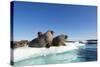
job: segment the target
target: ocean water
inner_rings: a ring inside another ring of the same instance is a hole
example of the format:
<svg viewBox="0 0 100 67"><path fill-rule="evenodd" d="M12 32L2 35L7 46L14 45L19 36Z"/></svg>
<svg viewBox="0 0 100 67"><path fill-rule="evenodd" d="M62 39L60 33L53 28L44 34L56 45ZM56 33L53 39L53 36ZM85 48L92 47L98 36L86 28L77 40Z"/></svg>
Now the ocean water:
<svg viewBox="0 0 100 67"><path fill-rule="evenodd" d="M78 49L68 50L70 51L66 51L59 53L58 53L54 54L56 53L45 55L46 56L42 55L36 57L32 57L22 60L15 62L14 61L14 66L23 66L38 65L53 64L61 64L66 63L81 62L96 61L97 59L97 44L87 44L83 46L78 46Z"/></svg>

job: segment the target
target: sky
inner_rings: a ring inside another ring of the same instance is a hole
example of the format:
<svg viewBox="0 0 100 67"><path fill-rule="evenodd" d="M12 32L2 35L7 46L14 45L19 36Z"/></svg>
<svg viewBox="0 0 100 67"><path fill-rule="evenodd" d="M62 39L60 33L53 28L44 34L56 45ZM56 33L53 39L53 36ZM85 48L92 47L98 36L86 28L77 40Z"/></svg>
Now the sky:
<svg viewBox="0 0 100 67"><path fill-rule="evenodd" d="M14 19L13 24L14 41L15 40L31 40L36 37L37 37L37 32L42 31L40 32L45 32L49 29L54 31L55 33L54 32L54 37L60 35L60 34L64 34L68 35L68 40L81 40L92 39L96 39L97 37L97 7L95 6L87 6L79 5L63 4L59 4L43 3L31 2L27 2L15 1L14 4L13 21Z"/></svg>

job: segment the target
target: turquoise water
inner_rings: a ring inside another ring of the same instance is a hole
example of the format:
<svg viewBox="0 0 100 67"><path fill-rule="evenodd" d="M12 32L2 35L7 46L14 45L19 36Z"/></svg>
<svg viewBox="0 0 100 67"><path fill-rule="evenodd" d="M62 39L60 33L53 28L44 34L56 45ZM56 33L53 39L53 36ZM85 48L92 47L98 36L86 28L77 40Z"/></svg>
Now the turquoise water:
<svg viewBox="0 0 100 67"><path fill-rule="evenodd" d="M14 65L17 66L24 66L37 65L52 64L59 64L64 63L79 62L92 61L96 61L97 59L97 46L95 45L90 45L86 44L88 45L79 47L79 49L77 49L69 51L63 52L64 53L51 54L44 56L39 56L32 58L27 59L16 62L14 62Z"/></svg>

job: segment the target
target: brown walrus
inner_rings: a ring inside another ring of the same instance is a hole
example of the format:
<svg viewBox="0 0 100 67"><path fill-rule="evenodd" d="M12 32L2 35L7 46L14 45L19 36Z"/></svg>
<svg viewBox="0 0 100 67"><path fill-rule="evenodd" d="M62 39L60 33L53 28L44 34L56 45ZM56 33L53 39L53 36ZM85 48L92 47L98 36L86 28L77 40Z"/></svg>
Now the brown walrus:
<svg viewBox="0 0 100 67"><path fill-rule="evenodd" d="M48 31L44 33L40 32L38 32L38 37L34 39L31 41L30 40L29 47L44 47L49 48L51 46L53 38L53 34L54 32L50 30L48 30Z"/></svg>
<svg viewBox="0 0 100 67"><path fill-rule="evenodd" d="M54 38L53 39L52 46L65 46L65 42L68 37L68 36L63 34L58 36L57 36Z"/></svg>

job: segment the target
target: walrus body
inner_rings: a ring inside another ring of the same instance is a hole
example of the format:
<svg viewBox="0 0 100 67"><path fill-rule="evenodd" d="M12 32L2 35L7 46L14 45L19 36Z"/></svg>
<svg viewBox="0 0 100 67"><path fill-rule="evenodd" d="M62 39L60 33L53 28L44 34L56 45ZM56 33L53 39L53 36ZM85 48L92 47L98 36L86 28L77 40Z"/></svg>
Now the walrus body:
<svg viewBox="0 0 100 67"><path fill-rule="evenodd" d="M11 48L15 48L27 46L28 42L28 40L22 40L20 41L11 41Z"/></svg>
<svg viewBox="0 0 100 67"><path fill-rule="evenodd" d="M43 33L42 32L38 32L38 37L34 39L31 41L30 42L28 46L31 47L44 47L45 45L45 37Z"/></svg>
<svg viewBox="0 0 100 67"><path fill-rule="evenodd" d="M54 32L49 30L45 33L45 37L46 39L45 40L47 44L46 43L46 48L48 48L52 45L53 35Z"/></svg>
<svg viewBox="0 0 100 67"><path fill-rule="evenodd" d="M65 42L68 37L67 35L58 35L60 36L55 36L57 37L53 38L52 46L65 46Z"/></svg>

